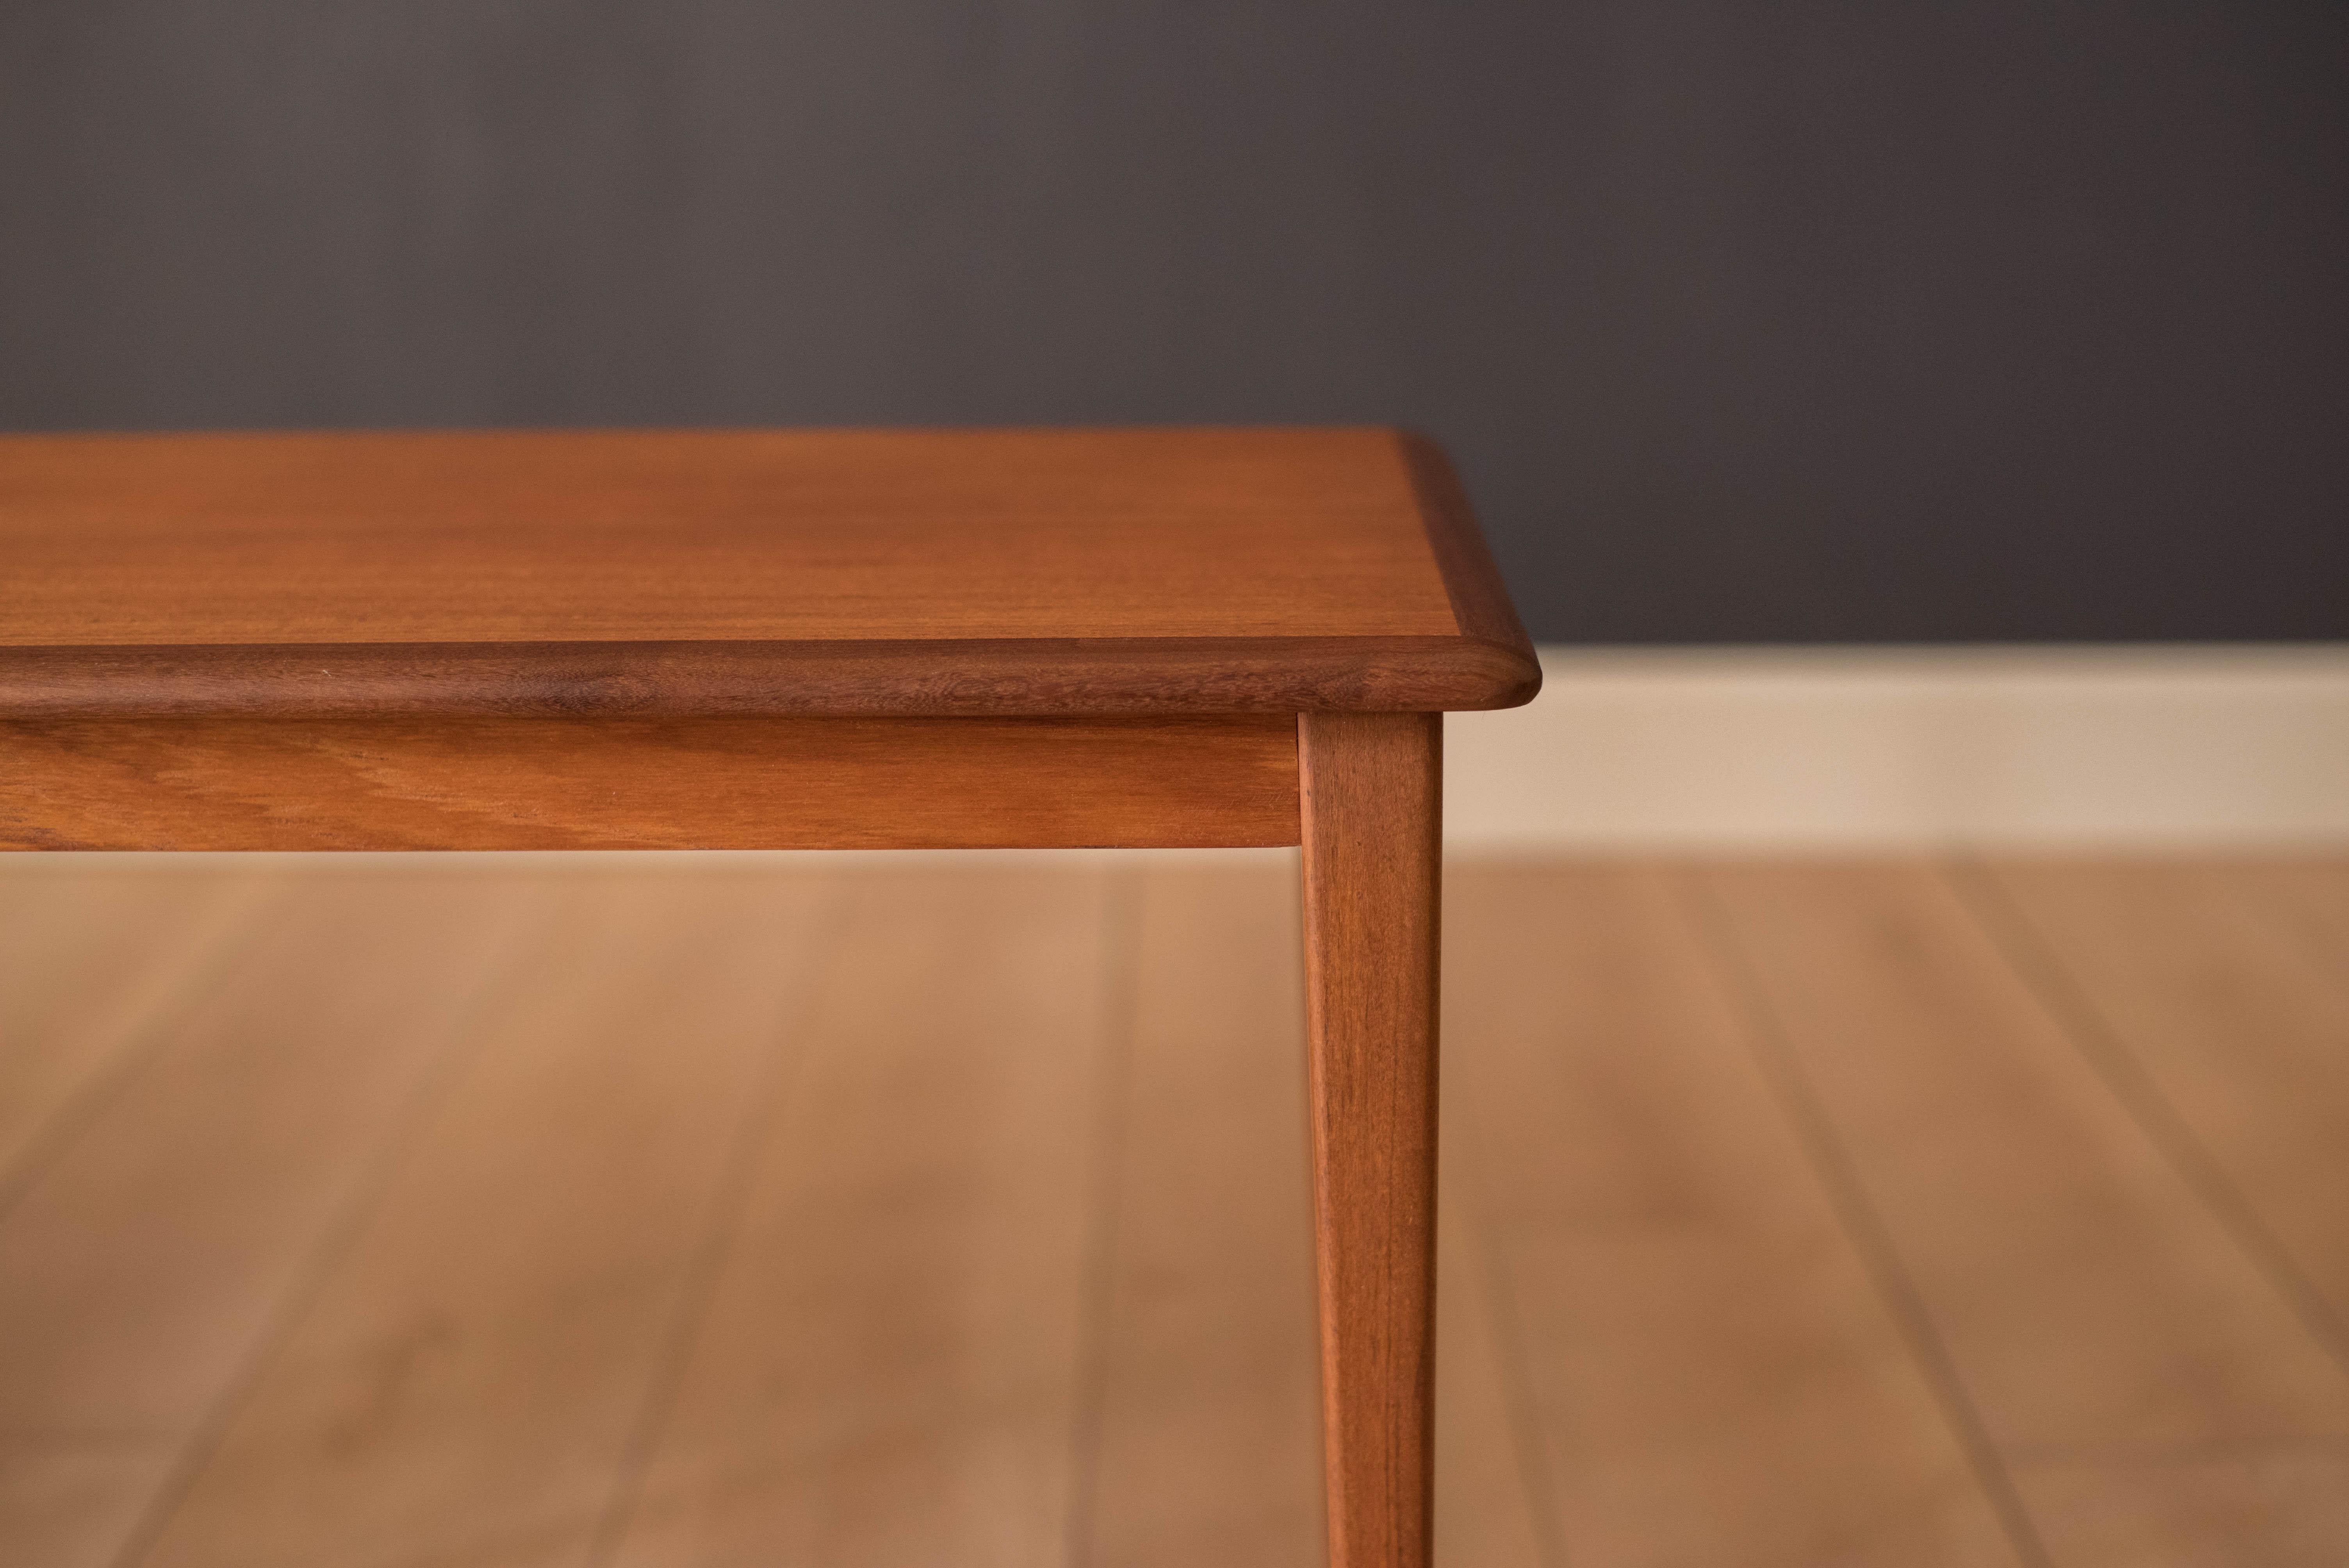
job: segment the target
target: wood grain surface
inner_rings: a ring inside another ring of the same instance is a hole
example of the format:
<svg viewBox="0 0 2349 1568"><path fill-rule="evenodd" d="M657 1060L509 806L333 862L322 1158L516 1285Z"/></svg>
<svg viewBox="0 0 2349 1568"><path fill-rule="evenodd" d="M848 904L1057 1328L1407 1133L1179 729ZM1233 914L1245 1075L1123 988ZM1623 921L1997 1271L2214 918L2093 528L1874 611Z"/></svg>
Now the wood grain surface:
<svg viewBox="0 0 2349 1568"><path fill-rule="evenodd" d="M233 1562L240 1568L625 1568L639 1563L1310 1563L1320 1513L1294 856L559 861L11 857L0 874L0 1085L22 1086L0 1230L0 1560L67 1568ZM2349 1560L2349 1408L2320 1398L2333 1344L2257 1265L2244 1220L2157 1126L2196 1035L2293 1027L2349 1035L2349 866L1992 862L2046 949L2029 962L1935 867L1616 862L1461 865L1448 881L1436 1536L1446 1568L1678 1568L1678 1564L2323 1568ZM2307 1234L2349 1238L2349 1150L2302 1136L2293 1056L2263 1046L2230 1065L2234 1150L2272 1135L2304 1172ZM2054 975L2108 1010L2109 1039L2030 1005ZM2301 1411L2244 1398L2248 1361L2301 1385ZM2137 1036L2136 1009L2191 1004L2175 1034ZM2094 1051L2140 1058L2143 1089L2119 1094ZM686 1128L728 1143L717 1177ZM2282 946L2306 954L2313 986L2277 965ZM2246 914L2272 944L2224 935Z"/></svg>
<svg viewBox="0 0 2349 1568"><path fill-rule="evenodd" d="M1434 1244L1437 1111L1437 962L1441 802L1441 715L1302 715L1299 727L1310 1119L1312 1130L1330 1559L1334 1568L1426 1568L1432 1553Z"/></svg>
<svg viewBox="0 0 2349 1568"><path fill-rule="evenodd" d="M1296 721L1283 715L1147 718L56 718L0 723L0 848L140 850L906 848L1274 845L1298 841Z"/></svg>
<svg viewBox="0 0 2349 1568"><path fill-rule="evenodd" d="M605 1531L597 1568L664 1568L681 1563L939 1563L1011 1568L1067 1561L1096 1163L1091 1124L1102 1104L1113 947L1131 941L1107 898L1107 872L1031 869L947 876L869 872L856 880L807 1008L793 1020L794 1057L771 1131L747 1171L733 1247L709 1278L705 1301Z"/></svg>
<svg viewBox="0 0 2349 1568"><path fill-rule="evenodd" d="M821 884L747 878L700 883L676 877L609 897L591 874L543 927L542 953L521 954L523 975L543 977L550 956L571 979L560 987L503 986L491 1037L434 1103L400 1169L372 1202L365 1234L323 1261L300 1320L251 1372L144 1551L154 1568L291 1568L353 1560L353 1538L374 1543L383 1561L428 1561L489 1542L509 1549L569 1545L574 1562L659 1377L698 1255L730 1215L720 1202L746 1133L778 1085L777 1033L830 954L821 931L835 903ZM436 892L426 876L398 891L419 902ZM646 1048L670 1037L692 1040L692 1049ZM435 903L464 908L445 882Z"/></svg>
<svg viewBox="0 0 2349 1568"><path fill-rule="evenodd" d="M1955 887L1928 866L1725 868L1700 879L1730 961L1750 975L1752 997L1790 1082L1835 1143L1836 1172L1949 1390L2044 1563L2305 1563L2337 1558L2349 1481L2349 1356L2313 1326L2234 1205L2222 1202L2168 1137L2153 1101L2118 1095L2096 1058L2113 1044L2079 1032L2077 1016L2052 1009L2040 975L2019 967ZM2333 1245L2349 1237L2337 1160L2326 1186ZM2112 1548L2131 1536L2171 1542L2167 1553L2136 1557ZM2266 994L2253 969L2235 967L2230 982ZM2330 1539L2333 1551L2306 1555L2296 1543Z"/></svg>
<svg viewBox="0 0 2349 1568"><path fill-rule="evenodd" d="M1539 675L1441 454L1392 430L550 432L0 438L0 711L453 711L1061 712L1505 706L1529 697Z"/></svg>
<svg viewBox="0 0 2349 1568"><path fill-rule="evenodd" d="M138 1558L208 1439L214 1413L304 1305L318 1262L346 1232L457 1061L480 1043L482 1006L514 963L526 911L544 918L551 892L492 877L455 904L429 884L379 878L313 879L304 898L279 901L224 958L222 983L182 1004L100 1113L60 1128L50 1158L0 1215L0 1560L84 1568ZM399 963L348 962L348 954L380 949ZM63 914L37 888L11 894ZM37 985L7 966L9 985Z"/></svg>
<svg viewBox="0 0 2349 1568"><path fill-rule="evenodd" d="M1444 637L1272 639L1019 639L798 643L580 643L0 648L0 714L19 717L482 717L1123 716L1329 709L1403 711L1497 706L1477 694L1532 694L1523 652L1499 644Z"/></svg>
<svg viewBox="0 0 2349 1568"><path fill-rule="evenodd" d="M2089 1043L2115 1089L2136 1099L2210 1191L2241 1207L2238 1227L2257 1227L2271 1271L2292 1281L2304 1313L2349 1357L2349 1236L2343 1233L2335 1192L2349 1184L2349 1033L2341 1002L2349 984L2344 941L2300 943L2269 913L2264 867L2202 863L2117 868L2092 861L2044 859L1990 869L1966 884L1984 900L1983 916L2014 946L2013 962L2042 980L2049 1000Z"/></svg>
<svg viewBox="0 0 2349 1568"><path fill-rule="evenodd" d="M84 876L67 879L44 897L0 897L0 946L9 978L0 993L0 1211L36 1175L59 1138L103 1105L219 980L226 959L246 940L269 897L283 891L256 865L242 864L157 885L136 878Z"/></svg>
<svg viewBox="0 0 2349 1568"><path fill-rule="evenodd" d="M1322 1557L1309 1172L1307 1153L1300 925L1293 884L1268 884L1268 868L1185 857L1151 869L1135 892L1129 1025L1111 1044L1123 1047L1108 1104L1093 1307L1100 1323L1071 1540L1076 1561L1133 1568L1299 1568Z"/></svg>
<svg viewBox="0 0 2349 1568"><path fill-rule="evenodd" d="M1939 1568L2015 1568L2023 1562L1925 1375L1792 1126L1732 994L1709 969L1704 942L1670 877L1651 865L1482 864L1457 871L1446 886L1445 1089L1449 1202L1478 1213L1522 1341L1519 1400L1555 1521L1551 1553L1569 1563L1797 1568L1840 1562ZM1463 1309L1448 1281L1441 1319Z"/></svg>

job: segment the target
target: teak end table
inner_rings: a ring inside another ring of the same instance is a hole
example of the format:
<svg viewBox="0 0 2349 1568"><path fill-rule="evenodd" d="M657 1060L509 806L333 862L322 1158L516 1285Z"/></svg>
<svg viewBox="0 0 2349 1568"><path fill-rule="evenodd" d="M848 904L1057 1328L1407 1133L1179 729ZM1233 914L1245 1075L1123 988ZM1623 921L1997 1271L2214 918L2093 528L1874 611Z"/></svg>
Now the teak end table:
<svg viewBox="0 0 2349 1568"><path fill-rule="evenodd" d="M1429 1557L1441 713L1527 701L1539 670L1446 461L1430 443L1392 430L814 431L16 437L0 438L0 847L25 850L248 850L1302 846L1329 1542L1342 1568L1423 1568Z"/></svg>

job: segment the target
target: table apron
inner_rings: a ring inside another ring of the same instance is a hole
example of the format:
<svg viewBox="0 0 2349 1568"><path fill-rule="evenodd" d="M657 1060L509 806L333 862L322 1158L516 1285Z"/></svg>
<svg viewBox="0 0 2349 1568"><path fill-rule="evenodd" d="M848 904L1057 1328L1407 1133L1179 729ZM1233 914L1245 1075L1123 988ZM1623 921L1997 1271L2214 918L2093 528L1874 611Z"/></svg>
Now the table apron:
<svg viewBox="0 0 2349 1568"><path fill-rule="evenodd" d="M0 848L18 850L384 850L1183 847L1295 845L1299 838L1297 717L1276 713L1122 717L53 717L0 722Z"/></svg>

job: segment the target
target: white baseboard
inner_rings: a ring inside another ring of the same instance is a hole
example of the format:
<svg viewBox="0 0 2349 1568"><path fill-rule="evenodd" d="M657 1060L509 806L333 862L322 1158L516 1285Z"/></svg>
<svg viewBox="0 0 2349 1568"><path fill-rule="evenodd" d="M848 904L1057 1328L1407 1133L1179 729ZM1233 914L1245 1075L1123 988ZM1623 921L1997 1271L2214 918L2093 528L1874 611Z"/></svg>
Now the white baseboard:
<svg viewBox="0 0 2349 1568"><path fill-rule="evenodd" d="M2349 845L2349 645L2207 645L2087 647L1543 650L1545 689L1527 709L1453 716L1447 723L1447 842L1459 851L2013 846L2280 848Z"/></svg>

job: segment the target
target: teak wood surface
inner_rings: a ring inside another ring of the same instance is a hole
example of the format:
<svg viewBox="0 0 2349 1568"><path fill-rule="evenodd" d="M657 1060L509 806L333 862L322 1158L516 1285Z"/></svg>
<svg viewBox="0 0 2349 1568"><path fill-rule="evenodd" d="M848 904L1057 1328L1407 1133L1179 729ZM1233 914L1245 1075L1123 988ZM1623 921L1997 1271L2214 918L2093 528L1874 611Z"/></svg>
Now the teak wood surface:
<svg viewBox="0 0 2349 1568"><path fill-rule="evenodd" d="M543 432L0 437L0 717L38 713L999 715L1480 708L1529 697L1539 673L1444 457L1417 437L1374 430Z"/></svg>
<svg viewBox="0 0 2349 1568"><path fill-rule="evenodd" d="M1294 844L1299 839L1295 722L1277 714L1145 718L498 718L326 716L290 721L240 716L48 718L0 726L10 777L0 787L0 848L181 851L1206 847Z"/></svg>
<svg viewBox="0 0 2349 1568"><path fill-rule="evenodd" d="M1433 1337L1441 758L1440 715L1308 715L1300 727L1309 1074L1319 1267L1325 1458L1332 1561L1424 1568L1432 1553Z"/></svg>
<svg viewBox="0 0 2349 1568"><path fill-rule="evenodd" d="M1445 459L1420 438L1377 430L627 432L0 438L0 848L226 850L1302 845L1330 1550L1338 1568L1425 1568L1431 1549L1440 712L1527 700L1540 674Z"/></svg>

